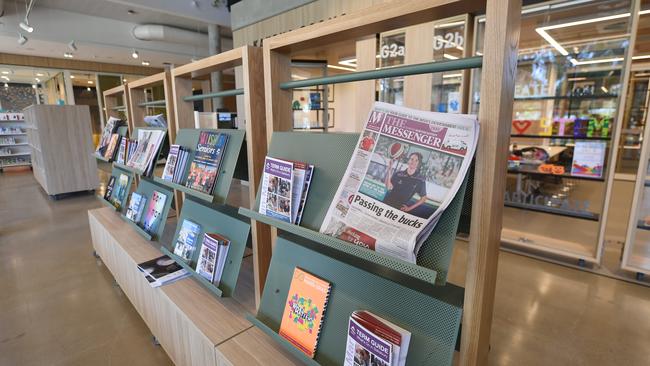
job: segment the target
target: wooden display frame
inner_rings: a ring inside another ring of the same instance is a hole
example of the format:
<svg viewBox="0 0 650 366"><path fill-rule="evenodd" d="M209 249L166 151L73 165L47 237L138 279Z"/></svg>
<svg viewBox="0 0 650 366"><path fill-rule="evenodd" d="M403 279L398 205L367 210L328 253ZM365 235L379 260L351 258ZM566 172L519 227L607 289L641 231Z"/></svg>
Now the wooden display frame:
<svg viewBox="0 0 650 366"><path fill-rule="evenodd" d="M262 52L260 48L248 46L244 46L171 69L173 101L175 117L176 130L195 128L193 113L193 101L198 100L207 101L211 98L232 95L243 95L247 147L250 205L254 204L258 186L261 179L264 161L267 149L266 135L265 103ZM207 93L201 96L192 96L192 85L193 79L205 80L204 83L208 83L211 72L220 71L238 66L242 68L243 81L239 89L213 93ZM253 253L255 292L256 305L259 302L271 254L270 242L253 240ZM268 226L255 222L251 222L252 237L269 237L269 232ZM182 206L178 202L177 207Z"/></svg>
<svg viewBox="0 0 650 366"><path fill-rule="evenodd" d="M461 347L461 365L487 364L501 230L506 165L505 158L508 145L504 138L510 134L513 96L520 22L521 2L512 0L488 0L486 8L486 18L504 20L489 22L490 26L486 28L482 80L481 99L484 107L480 109L479 118L481 129L476 155L475 174L483 189L474 191L463 320L463 327ZM403 27L450 16L478 11L484 2L427 0L423 1L407 1L378 5L360 12L353 13L267 39L264 43L264 66L268 143L274 131L288 131L292 130L291 89L280 89L280 84L290 80L290 53L350 39L354 39L391 29ZM267 246L272 238L256 236L254 247Z"/></svg>
<svg viewBox="0 0 650 366"><path fill-rule="evenodd" d="M126 83L104 91L103 94L105 113L106 121L111 117L123 119L119 112L123 112L126 117L129 135L131 135L134 127L132 119L130 115L130 97L128 88Z"/></svg>

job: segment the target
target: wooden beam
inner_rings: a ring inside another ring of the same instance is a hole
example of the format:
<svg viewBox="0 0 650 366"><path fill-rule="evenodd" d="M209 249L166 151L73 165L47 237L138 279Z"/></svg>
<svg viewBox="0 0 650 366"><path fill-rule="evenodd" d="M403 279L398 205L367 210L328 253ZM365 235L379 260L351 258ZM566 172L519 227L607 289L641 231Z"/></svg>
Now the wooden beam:
<svg viewBox="0 0 650 366"><path fill-rule="evenodd" d="M46 68L63 69L98 72L103 73L131 74L136 75L151 75L163 71L159 68L146 67L133 65L126 65L103 63L98 62L55 58L2 53L0 53L0 64L9 65L39 67Z"/></svg>
<svg viewBox="0 0 650 366"><path fill-rule="evenodd" d="M429 22L412 26L406 28L405 33L405 55L404 64L418 64L432 61L433 57L433 50L427 45L433 45L434 26L433 22ZM432 84L433 77L432 74L422 74L418 75L404 76L404 105L411 108L426 110L431 110Z"/></svg>
<svg viewBox="0 0 650 366"><path fill-rule="evenodd" d="M292 96L292 90L284 90L279 88L279 83L291 80L291 74L290 57L289 55L272 49L265 44L263 49L264 55L263 59L264 65L264 80L266 107L267 139L269 145L274 131L291 131L293 128L293 112L291 108Z"/></svg>
<svg viewBox="0 0 650 366"><path fill-rule="evenodd" d="M244 102L246 121L246 126L250 209L254 208L258 189L260 185L264 168L264 162L267 152L266 113L264 97L265 93L264 80L261 76L264 66L262 48L243 47L243 73ZM256 307L259 306L272 254L271 235L269 226L252 220L251 227L253 242L254 286Z"/></svg>
<svg viewBox="0 0 650 366"><path fill-rule="evenodd" d="M190 76L195 78L209 74L215 71L219 71L241 65L242 63L242 47L234 49L211 56L202 59L182 66L176 67L171 71L174 77L184 76L186 77Z"/></svg>
<svg viewBox="0 0 650 366"><path fill-rule="evenodd" d="M502 223L503 204L506 179L506 163L511 125L520 23L521 1L515 0L487 0L484 46L483 66L481 76L481 107L479 111L480 135L476 152L475 183L480 181L480 189L474 189L468 258L461 345L460 365L487 365L496 283L497 269Z"/></svg>
<svg viewBox="0 0 650 366"><path fill-rule="evenodd" d="M131 89L136 88L144 88L153 86L158 84L162 84L166 74L165 72L162 72L135 80L128 83L128 87Z"/></svg>

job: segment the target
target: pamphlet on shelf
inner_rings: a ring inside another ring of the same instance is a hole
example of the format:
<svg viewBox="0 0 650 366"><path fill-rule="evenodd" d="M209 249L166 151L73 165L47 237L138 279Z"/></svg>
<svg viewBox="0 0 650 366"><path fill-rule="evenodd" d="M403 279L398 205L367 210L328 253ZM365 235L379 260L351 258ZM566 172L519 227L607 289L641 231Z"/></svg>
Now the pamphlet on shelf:
<svg viewBox="0 0 650 366"><path fill-rule="evenodd" d="M184 269L171 258L165 255L164 255L157 258L138 264L138 268L144 275L151 287L157 287L168 284L191 275L188 271Z"/></svg>
<svg viewBox="0 0 650 366"><path fill-rule="evenodd" d="M117 178L117 182L114 186L113 191L111 195L111 200L113 204L116 208L121 209L122 203L128 192L130 187L128 186L129 182L129 178L128 175L120 173L119 177Z"/></svg>
<svg viewBox="0 0 650 366"><path fill-rule="evenodd" d="M218 241L211 238L208 233L205 233L200 250L200 255L197 261L196 272L201 276L210 282L214 281L218 251Z"/></svg>
<svg viewBox="0 0 650 366"><path fill-rule="evenodd" d="M127 219L137 223L140 219L144 210L146 203L146 197L138 192L133 192L125 215Z"/></svg>
<svg viewBox="0 0 650 366"><path fill-rule="evenodd" d="M265 160L259 208L260 213L279 220L291 223L294 216L292 210L292 205L294 173L294 162L273 158L267 156Z"/></svg>
<svg viewBox="0 0 650 366"><path fill-rule="evenodd" d="M117 134L112 134L110 140L109 144L105 151L104 158L110 160L114 159L115 153L118 146L120 142L121 137Z"/></svg>
<svg viewBox="0 0 650 366"><path fill-rule="evenodd" d="M174 173L176 166L179 153L180 146L175 144L170 146L169 155L168 153L167 159L162 175L162 179L169 180L171 181L173 179Z"/></svg>
<svg viewBox="0 0 650 366"><path fill-rule="evenodd" d="M202 131L199 136L199 140L196 147L194 158L191 164L189 173L187 179L186 186L204 193L211 194L213 190L219 175L219 171L228 140L228 135L210 131Z"/></svg>
<svg viewBox="0 0 650 366"><path fill-rule="evenodd" d="M104 195L104 199L108 201L111 197L116 179L116 177L111 175L108 181Z"/></svg>
<svg viewBox="0 0 650 366"><path fill-rule="evenodd" d="M303 186L302 194L298 208L297 216L294 222L297 225L299 225L302 219L303 211L304 213L304 208L307 198L314 172L314 166L310 164L307 168Z"/></svg>
<svg viewBox="0 0 650 366"><path fill-rule="evenodd" d="M155 165L156 161L155 162L156 155L163 141L166 134L165 130L158 130L138 129L138 144L134 153L127 163L127 165L146 174Z"/></svg>
<svg viewBox="0 0 650 366"><path fill-rule="evenodd" d="M126 160L126 154L127 138L121 138L119 147L116 161L121 164L125 164Z"/></svg>
<svg viewBox="0 0 650 366"><path fill-rule="evenodd" d="M189 263L197 246L201 229L200 225L190 220L184 219L182 223L174 249L174 253L185 261Z"/></svg>
<svg viewBox="0 0 650 366"><path fill-rule="evenodd" d="M331 290L331 283L317 277L301 269L296 267L293 274L292 281L290 286L280 327L279 334L301 351L311 358L313 358L315 354Z"/></svg>
<svg viewBox="0 0 650 366"><path fill-rule="evenodd" d="M163 219L162 214L165 204L167 196L159 191L153 190L151 199L149 202L144 219L142 224L142 228L148 233L153 233L157 230L158 226Z"/></svg>
<svg viewBox="0 0 650 366"><path fill-rule="evenodd" d="M474 154L479 130L479 126L475 116L468 115L427 112L376 102L359 139L358 145L352 157L320 229L321 232L364 247L414 263L420 247L429 235L462 184Z"/></svg>
<svg viewBox="0 0 650 366"><path fill-rule="evenodd" d="M114 117L110 117L106 123L101 135L100 140L97 146L95 153L99 156L104 156L111 139L111 137L123 123L123 121L119 119Z"/></svg>
<svg viewBox="0 0 650 366"><path fill-rule="evenodd" d="M604 165L607 143L602 141L576 141L573 153L573 158L571 171L571 175L602 178Z"/></svg>
<svg viewBox="0 0 650 366"><path fill-rule="evenodd" d="M401 366L405 365L411 336L410 332L398 326L367 311L354 311L350 317L344 366L369 365L384 365Z"/></svg>

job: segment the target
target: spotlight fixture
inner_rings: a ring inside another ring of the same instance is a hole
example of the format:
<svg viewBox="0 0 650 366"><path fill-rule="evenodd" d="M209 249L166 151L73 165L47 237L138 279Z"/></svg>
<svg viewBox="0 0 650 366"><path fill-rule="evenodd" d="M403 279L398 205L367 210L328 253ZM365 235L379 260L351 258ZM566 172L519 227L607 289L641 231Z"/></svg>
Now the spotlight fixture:
<svg viewBox="0 0 650 366"><path fill-rule="evenodd" d="M72 51L77 51L77 47L74 40L71 40L68 44L68 48Z"/></svg>
<svg viewBox="0 0 650 366"><path fill-rule="evenodd" d="M95 83L91 80L88 80L87 83L89 84L93 84Z"/></svg>
<svg viewBox="0 0 650 366"><path fill-rule="evenodd" d="M88 92L92 91L90 87L87 87L87 91L90 91Z"/></svg>
<svg viewBox="0 0 650 366"><path fill-rule="evenodd" d="M0 78L5 80L8 81L10 80L9 77L5 76L0 76Z"/></svg>
<svg viewBox="0 0 650 366"><path fill-rule="evenodd" d="M123 83L127 83L129 81L127 79L123 79Z"/></svg>
<svg viewBox="0 0 650 366"><path fill-rule="evenodd" d="M150 62L148 61L143 61L140 63L144 66L149 66L150 64Z"/></svg>
<svg viewBox="0 0 650 366"><path fill-rule="evenodd" d="M74 75L70 75L70 79L74 79L76 77Z"/></svg>
<svg viewBox="0 0 650 366"><path fill-rule="evenodd" d="M68 52L65 52L64 55L65 58L72 58L74 57L72 53Z"/></svg>
<svg viewBox="0 0 650 366"><path fill-rule="evenodd" d="M24 45L28 40L25 36L20 33L19 32L18 44L20 45Z"/></svg>
<svg viewBox="0 0 650 366"><path fill-rule="evenodd" d="M133 49L132 55L131 53L132 58L137 59L139 58L139 54L137 50Z"/></svg>
<svg viewBox="0 0 650 366"><path fill-rule="evenodd" d="M31 26L29 24L27 19L24 19L26 20L20 22L18 26L28 33L32 33L34 30L35 29Z"/></svg>
<svg viewBox="0 0 650 366"><path fill-rule="evenodd" d="M35 89L37 89L37 85L36 84L32 84L32 88Z"/></svg>

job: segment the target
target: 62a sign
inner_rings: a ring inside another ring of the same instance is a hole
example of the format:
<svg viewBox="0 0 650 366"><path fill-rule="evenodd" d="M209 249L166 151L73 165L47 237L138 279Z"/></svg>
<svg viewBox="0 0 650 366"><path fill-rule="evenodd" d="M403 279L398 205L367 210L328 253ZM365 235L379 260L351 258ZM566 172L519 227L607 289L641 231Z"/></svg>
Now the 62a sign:
<svg viewBox="0 0 650 366"><path fill-rule="evenodd" d="M449 48L462 47L464 43L464 38L460 32L455 32L451 33L446 33L443 35L436 35L434 38L433 47L436 51L444 48Z"/></svg>

